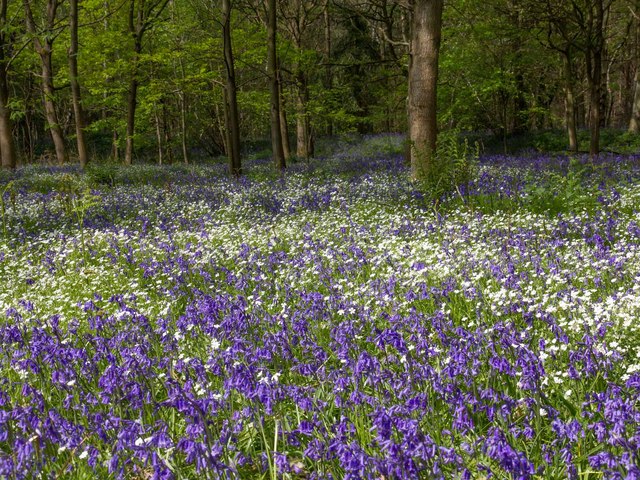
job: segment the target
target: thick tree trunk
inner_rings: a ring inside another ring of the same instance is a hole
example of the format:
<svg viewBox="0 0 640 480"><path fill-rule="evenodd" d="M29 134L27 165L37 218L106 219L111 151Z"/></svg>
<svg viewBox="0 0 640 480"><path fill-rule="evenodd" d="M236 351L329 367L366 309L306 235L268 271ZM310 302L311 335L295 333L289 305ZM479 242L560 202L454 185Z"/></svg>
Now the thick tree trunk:
<svg viewBox="0 0 640 480"><path fill-rule="evenodd" d="M9 99L8 76L6 57L7 39L4 32L4 28L6 24L7 6L7 0L0 0L0 152L1 160L0 165L6 169L15 169L16 165L16 153L12 130L12 125L8 103Z"/></svg>
<svg viewBox="0 0 640 480"><path fill-rule="evenodd" d="M569 52L564 56L565 78L565 109L566 125L569 141L569 150L572 152L577 152L578 148L576 117L575 95L574 92L574 78L571 58Z"/></svg>
<svg viewBox="0 0 640 480"><path fill-rule="evenodd" d="M270 116L271 120L271 136L274 164L276 169L281 171L286 168L286 164L282 141L282 135L280 121L280 106L277 67L276 44L276 30L277 26L276 19L276 0L268 0L268 12L267 31L268 35L267 50L267 66L270 86L271 108Z"/></svg>
<svg viewBox="0 0 640 480"><path fill-rule="evenodd" d="M78 78L78 64L77 60L78 50L78 0L70 0L70 45L68 53L69 66L73 108L74 112L77 148L79 161L82 168L86 166L88 162L88 155L85 138L84 127L84 114L82 106L80 85Z"/></svg>
<svg viewBox="0 0 640 480"><path fill-rule="evenodd" d="M418 180L424 178L428 175L432 160L436 152L437 132L437 118L436 114L437 100L438 60L441 35L443 0L416 0L414 4L411 45L409 79L408 113L409 119L409 136L411 144L411 175L413 180Z"/></svg>
<svg viewBox="0 0 640 480"><path fill-rule="evenodd" d="M229 173L235 176L239 176L241 172L239 115L238 117L237 93L234 62L231 39L231 0L223 0L222 4L223 24L223 35L224 57L226 78L225 93L225 114L227 143L229 147L228 155L229 161Z"/></svg>

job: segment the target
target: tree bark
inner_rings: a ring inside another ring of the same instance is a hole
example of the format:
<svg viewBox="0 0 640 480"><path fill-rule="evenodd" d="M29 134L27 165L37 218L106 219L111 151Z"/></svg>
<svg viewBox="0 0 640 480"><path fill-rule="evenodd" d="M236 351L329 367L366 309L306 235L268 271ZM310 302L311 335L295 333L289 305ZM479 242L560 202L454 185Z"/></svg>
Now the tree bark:
<svg viewBox="0 0 640 480"><path fill-rule="evenodd" d="M276 169L282 171L286 168L286 164L282 141L282 135L280 121L280 108L277 66L276 37L277 28L276 15L276 0L268 0L268 11L267 32L268 36L267 47L267 66L270 86L271 108L270 114L271 122L271 138L274 164Z"/></svg>
<svg viewBox="0 0 640 480"><path fill-rule="evenodd" d="M223 29L223 40L224 58L226 79L225 92L225 114L227 143L229 147L228 155L229 161L229 173L234 176L241 176L240 140L239 121L237 99L237 89L236 85L234 60L231 39L231 0L222 0Z"/></svg>
<svg viewBox="0 0 640 480"><path fill-rule="evenodd" d="M124 161L126 165L130 165L133 163L134 143L135 121L135 115L137 104L137 93L138 83L136 78L132 78L130 82L127 103L127 123L126 132L125 153L125 157Z"/></svg>
<svg viewBox="0 0 640 480"><path fill-rule="evenodd" d="M27 29L34 39L34 43L35 49L41 59L42 84L43 100L46 118L55 149L56 157L58 164L62 165L66 162L67 158L64 136L59 121L55 106L54 95L55 97L55 89L53 80L54 76L52 60L53 42L54 37L52 35L55 23L57 9L59 4L57 0L48 0L46 11L46 24L44 34L44 41L40 37L41 32L37 29L31 8L31 0L24 0Z"/></svg>
<svg viewBox="0 0 640 480"><path fill-rule="evenodd" d="M187 107L186 94L184 90L181 90L179 95L180 101L180 117L181 139L181 145L183 160L185 164L189 164L189 157L187 143L187 124L186 117ZM183 84L185 83L185 72L183 64L180 58L180 65Z"/></svg>
<svg viewBox="0 0 640 480"><path fill-rule="evenodd" d="M78 64L77 60L78 50L78 0L70 0L70 45L68 53L69 66L73 108L74 112L77 148L80 165L83 169L87 165L88 161L88 155L84 130L84 115L81 98L81 92L78 77Z"/></svg>
<svg viewBox="0 0 640 480"><path fill-rule="evenodd" d="M307 107L309 99L309 95L306 75L304 73L301 66L298 66L296 84L296 156L301 159L307 159L313 155L312 147L313 143L311 136L309 116L308 117Z"/></svg>
<svg viewBox="0 0 640 480"><path fill-rule="evenodd" d="M132 71L129 88L127 102L127 123L126 130L125 153L124 161L127 166L133 164L134 146L135 122L135 117L137 106L138 72L138 66L139 56L141 52L141 38L136 37L134 43L134 56L132 60Z"/></svg>
<svg viewBox="0 0 640 480"><path fill-rule="evenodd" d="M50 45L43 50L42 61L42 80L44 99L44 103L47 120L55 148L57 162L61 165L67 161L67 153L65 145L64 135L61 127L55 106L54 98L55 94L55 89L53 81L52 50Z"/></svg>
<svg viewBox="0 0 640 480"><path fill-rule="evenodd" d="M324 86L325 90L330 91L333 86L333 74L331 65L330 65L332 57L331 28L331 18L329 10L329 0L325 0L323 11L324 29L324 37L325 61L326 63L324 79ZM326 132L328 136L333 136L333 121L329 118L327 123Z"/></svg>
<svg viewBox="0 0 640 480"><path fill-rule="evenodd" d="M8 43L5 31L7 11L7 0L0 0L0 146L1 166L5 169L15 169L16 165L16 153L12 130L13 130L8 103L9 99L8 76L7 59L6 61Z"/></svg>
<svg viewBox="0 0 640 480"><path fill-rule="evenodd" d="M409 123L409 136L411 144L411 175L413 180L419 180L428 176L432 161L436 153L437 131L437 96L438 62L441 34L443 0L415 0L412 21L412 34L410 52L408 109Z"/></svg>
<svg viewBox="0 0 640 480"><path fill-rule="evenodd" d="M137 92L139 85L138 72L144 33L150 28L153 23L160 15L167 5L170 0L154 0L145 2L145 0L129 0L128 25L128 31L133 40L134 46L133 56L131 61L132 67L127 103L127 120L125 150L125 156L124 160L125 164L129 165L133 164L134 148L135 122L135 117L137 106Z"/></svg>
<svg viewBox="0 0 640 480"><path fill-rule="evenodd" d="M633 86L634 93L631 108L631 113L627 132L636 134L640 133L640 1L636 1L634 14L635 52L635 70Z"/></svg>
<svg viewBox="0 0 640 480"><path fill-rule="evenodd" d="M590 141L589 153L591 157L598 156L600 149L600 133L602 113L601 109L602 103L602 73L604 45L604 5L603 0L596 0L588 12L589 27L588 36L590 40L585 51L585 55L587 74L587 79L589 86L589 119Z"/></svg>
<svg viewBox="0 0 640 480"><path fill-rule="evenodd" d="M563 56L565 72L565 109L566 125L569 141L569 150L572 152L577 152L578 150L575 97L574 90L574 79L571 56L568 51Z"/></svg>
<svg viewBox="0 0 640 480"><path fill-rule="evenodd" d="M163 144L163 139L161 129L160 119L158 114L157 107L154 110L154 116L156 127L156 137L158 149L158 165L163 165L163 151L164 153Z"/></svg>
<svg viewBox="0 0 640 480"><path fill-rule="evenodd" d="M631 133L637 134L640 133L640 65L636 66L636 70L634 78L634 96L633 100L631 117L629 122L628 131Z"/></svg>
<svg viewBox="0 0 640 480"><path fill-rule="evenodd" d="M288 162L291 158L291 148L289 136L289 131L286 110L286 104L283 89L282 69L278 65L278 77L279 99L279 107L280 123L281 133L285 162Z"/></svg>

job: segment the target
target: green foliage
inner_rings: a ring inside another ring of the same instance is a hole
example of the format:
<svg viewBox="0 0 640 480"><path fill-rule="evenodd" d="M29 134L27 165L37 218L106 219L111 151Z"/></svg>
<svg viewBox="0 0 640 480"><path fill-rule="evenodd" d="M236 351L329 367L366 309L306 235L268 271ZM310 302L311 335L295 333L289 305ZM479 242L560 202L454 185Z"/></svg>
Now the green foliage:
<svg viewBox="0 0 640 480"><path fill-rule="evenodd" d="M444 132L439 136L437 152L432 158L423 178L418 183L418 187L428 201L437 209L440 205L442 200L450 194L455 193L461 198L463 197L461 187L466 185L475 177L478 165L479 149L478 144L471 145L467 139L461 139L459 131Z"/></svg>
<svg viewBox="0 0 640 480"><path fill-rule="evenodd" d="M91 163L85 170L85 175L88 183L93 186L98 187L111 186L109 187L115 186L116 168L112 165Z"/></svg>
<svg viewBox="0 0 640 480"><path fill-rule="evenodd" d="M583 162L576 158L570 158L566 173L555 171L548 172L542 183L531 183L526 192L524 200L525 207L537 213L547 213L553 215L564 212L581 211L593 212L598 205L599 190L594 180L598 178L598 167L589 162Z"/></svg>
<svg viewBox="0 0 640 480"><path fill-rule="evenodd" d="M613 152L621 154L635 154L640 153L640 134L635 134L626 131L616 136L608 142L607 149Z"/></svg>
<svg viewBox="0 0 640 480"><path fill-rule="evenodd" d="M42 172L35 168L30 168L27 173L15 181L16 187L31 192L46 194L53 192L57 192L66 195L80 191L84 188L81 177L75 175L67 174L62 175L54 173Z"/></svg>
<svg viewBox="0 0 640 480"><path fill-rule="evenodd" d="M0 191L0 212L2 216L2 229L3 237L6 238L7 236L7 229L8 223L6 207L7 207L5 197L8 197L12 205L15 206L16 195L15 184L13 181L9 181Z"/></svg>
<svg viewBox="0 0 640 480"><path fill-rule="evenodd" d="M568 146L568 137L566 133L554 131L549 131L545 132L542 132L536 135L532 143L536 150L542 152L558 152L566 150Z"/></svg>

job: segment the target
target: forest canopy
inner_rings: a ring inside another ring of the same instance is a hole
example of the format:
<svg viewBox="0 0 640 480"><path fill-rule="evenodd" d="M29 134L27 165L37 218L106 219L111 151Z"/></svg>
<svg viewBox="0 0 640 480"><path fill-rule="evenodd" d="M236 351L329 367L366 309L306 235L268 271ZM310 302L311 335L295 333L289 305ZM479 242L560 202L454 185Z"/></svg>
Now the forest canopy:
<svg viewBox="0 0 640 480"><path fill-rule="evenodd" d="M437 104L419 107L430 115L436 115L439 130L467 131L504 140L532 132L566 131L559 148L598 154L601 127L638 133L640 123L638 0L460 0L440 1L270 0L209 1L203 0L2 0L0 11L0 133L0 149L5 167L34 162L58 163L106 159L128 163L145 160L168 163L223 156L238 157L250 147L268 148L274 121L279 125L283 161L313 157L317 137L350 133L407 132L417 123L411 113L412 59L418 58L416 34L418 28L437 28L435 70L417 72L437 78ZM580 146L580 132L589 132L589 146ZM269 47L272 37L276 48L271 56ZM229 168L238 174L239 162ZM424 27L429 18L438 24Z"/></svg>

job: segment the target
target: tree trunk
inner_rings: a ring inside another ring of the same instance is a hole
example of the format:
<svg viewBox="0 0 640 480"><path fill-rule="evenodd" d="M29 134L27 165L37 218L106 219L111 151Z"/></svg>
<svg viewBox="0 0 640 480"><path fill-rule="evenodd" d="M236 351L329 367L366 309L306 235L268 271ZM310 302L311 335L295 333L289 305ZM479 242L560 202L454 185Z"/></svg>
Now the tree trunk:
<svg viewBox="0 0 640 480"><path fill-rule="evenodd" d="M162 130L166 152L167 160L171 166L174 162L173 142L172 137L170 132L175 130L174 126L173 117L171 121L169 121L169 116L167 112L167 102L163 100L162 103Z"/></svg>
<svg viewBox="0 0 640 480"><path fill-rule="evenodd" d="M7 83L7 72L4 64L0 62L0 144L1 166L6 169L15 169L16 165L16 154L12 131L12 123L8 106L9 92Z"/></svg>
<svg viewBox="0 0 640 480"><path fill-rule="evenodd" d="M157 109L156 107L154 110L154 117L156 125L156 134L158 150L158 164L163 166L163 140L161 130L160 120Z"/></svg>
<svg viewBox="0 0 640 480"><path fill-rule="evenodd" d="M325 41L324 47L325 51L325 61L326 63L324 79L324 89L327 91L331 90L333 86L333 75L332 68L330 64L332 51L331 36L331 18L329 10L329 0L325 0L323 12ZM328 136L333 136L333 123L330 117L327 123L326 132Z"/></svg>
<svg viewBox="0 0 640 480"><path fill-rule="evenodd" d="M24 0L25 13L27 30L33 37L35 49L41 60L41 75L43 99L46 119L55 148L57 162L61 165L65 163L67 159L67 155L63 133L59 123L54 101L55 90L53 81L54 75L52 62L53 34L56 18L56 12L58 5L57 0L48 0L46 11L46 25L44 35L44 41L38 36L42 33L37 30L32 11L30 0Z"/></svg>
<svg viewBox="0 0 640 480"><path fill-rule="evenodd" d="M628 128L629 133L640 134L640 16L640 1L636 1L636 9L634 13L635 21L634 20L635 34L635 68L633 93L633 102L631 106L631 113Z"/></svg>
<svg viewBox="0 0 640 480"><path fill-rule="evenodd" d="M437 100L438 63L441 34L443 0L415 0L412 22L412 31L410 60L408 100L409 134L411 145L411 175L413 180L419 180L424 178L428 175L432 160L436 152L437 132L437 118L436 114Z"/></svg>
<svg viewBox="0 0 640 480"><path fill-rule="evenodd" d="M125 155L124 161L126 165L130 165L133 163L134 143L135 119L135 115L137 104L137 93L138 83L135 77L131 79L128 95L127 104L127 123L126 132Z"/></svg>
<svg viewBox="0 0 640 480"><path fill-rule="evenodd" d="M602 113L601 109L602 103L602 74L604 43L604 7L603 0L596 0L593 5L593 9L589 11L590 19L589 25L591 32L590 38L592 39L585 50L587 77L589 88L589 119L590 141L589 153L591 157L598 156L600 149L600 133Z"/></svg>
<svg viewBox="0 0 640 480"><path fill-rule="evenodd" d="M133 164L134 146L135 122L135 117L137 105L138 73L138 66L139 56L141 52L141 38L135 38L134 51L134 56L132 60L132 71L127 101L127 121L126 132L125 155L124 161L127 166Z"/></svg>
<svg viewBox="0 0 640 480"><path fill-rule="evenodd" d="M180 99L180 117L181 139L181 147L184 164L189 164L189 159L187 143L187 138L186 115L186 101L184 92L181 92Z"/></svg>
<svg viewBox="0 0 640 480"><path fill-rule="evenodd" d="M88 161L88 156L84 131L84 114L82 106L80 85L78 78L78 64L77 60L78 48L78 0L70 0L70 45L68 53L69 66L73 108L74 112L77 148L80 165L83 169L87 165Z"/></svg>
<svg viewBox="0 0 640 480"><path fill-rule="evenodd" d="M640 133L640 65L636 66L636 70L634 78L634 95L632 107L632 112L628 128L628 132L636 134Z"/></svg>
<svg viewBox="0 0 640 480"><path fill-rule="evenodd" d="M5 32L7 9L7 0L0 0L0 146L1 166L5 169L15 169L16 165L16 153L12 130L12 123L8 106L9 97L7 64L6 62L7 38Z"/></svg>
<svg viewBox="0 0 640 480"><path fill-rule="evenodd" d="M300 69L300 65L297 75L296 96L296 154L299 159L307 159L314 154L310 149L312 142L310 128L310 124L307 109L309 95L306 76Z"/></svg>
<svg viewBox="0 0 640 480"><path fill-rule="evenodd" d="M42 50L41 56L42 66L42 84L46 117L55 149L56 157L58 164L61 165L67 161L67 152L66 150L64 136L55 107L54 97L55 91L53 80L52 51L52 47L48 41Z"/></svg>
<svg viewBox="0 0 640 480"><path fill-rule="evenodd" d="M565 107L566 126L569 139L569 150L572 152L578 152L578 147L576 117L575 95L574 92L574 78L572 64L572 60L570 55L568 52L563 56L565 71Z"/></svg>
<svg viewBox="0 0 640 480"><path fill-rule="evenodd" d="M120 151L118 144L118 133L117 128L113 127L112 146L112 158L114 162L118 162L119 160L119 149Z"/></svg>
<svg viewBox="0 0 640 480"><path fill-rule="evenodd" d="M286 168L286 164L282 141L282 135L280 121L280 106L277 67L276 44L276 31L277 27L276 16L276 0L268 0L268 14L267 31L268 35L267 50L267 66L270 86L271 108L270 114L271 122L271 136L274 164L276 169L282 171Z"/></svg>
<svg viewBox="0 0 640 480"><path fill-rule="evenodd" d="M278 68L278 77L279 99L280 104L279 107L280 123L281 133L285 162L288 162L291 158L291 149L288 124L286 112L286 104L283 89L282 72L280 68Z"/></svg>
<svg viewBox="0 0 640 480"><path fill-rule="evenodd" d="M225 71L226 76L225 95L225 115L227 142L229 149L228 153L229 163L229 173L234 176L239 176L241 172L240 143L239 121L237 99L237 90L235 76L234 60L231 39L231 0L223 0L222 4L223 24L223 40Z"/></svg>

